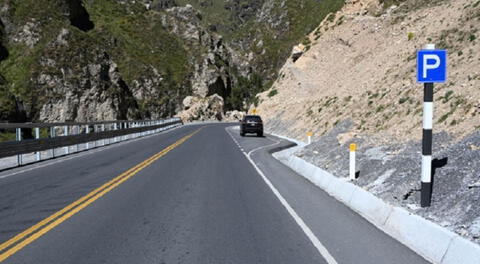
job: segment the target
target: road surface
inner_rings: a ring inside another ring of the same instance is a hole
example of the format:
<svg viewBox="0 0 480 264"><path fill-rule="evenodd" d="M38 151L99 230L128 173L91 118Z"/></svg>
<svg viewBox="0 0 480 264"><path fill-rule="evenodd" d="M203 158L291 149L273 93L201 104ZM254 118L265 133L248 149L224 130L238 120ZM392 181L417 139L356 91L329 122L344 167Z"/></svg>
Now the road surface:
<svg viewBox="0 0 480 264"><path fill-rule="evenodd" d="M7 171L0 173L0 259L6 263L219 263L290 263L428 263L406 247L383 233L361 217L271 157L267 150L289 144L275 137L240 137L231 124L185 125L172 131L140 139ZM246 157L248 152L255 166Z"/></svg>

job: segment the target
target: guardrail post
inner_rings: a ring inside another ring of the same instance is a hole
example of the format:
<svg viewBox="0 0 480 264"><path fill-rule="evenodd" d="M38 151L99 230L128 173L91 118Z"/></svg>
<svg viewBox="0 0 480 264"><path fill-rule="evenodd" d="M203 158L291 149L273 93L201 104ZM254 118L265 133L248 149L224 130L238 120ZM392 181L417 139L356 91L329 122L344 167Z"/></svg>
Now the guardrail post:
<svg viewBox="0 0 480 264"><path fill-rule="evenodd" d="M94 124L93 127L93 133L96 133L98 129L96 124ZM94 140L94 148L98 147L97 146L97 141L99 140Z"/></svg>
<svg viewBox="0 0 480 264"><path fill-rule="evenodd" d="M101 127L101 132L104 132L105 130L105 124L102 124ZM102 146L105 146L105 139L102 139Z"/></svg>
<svg viewBox="0 0 480 264"><path fill-rule="evenodd" d="M22 141L22 135L21 128L16 128L16 140L18 141ZM21 166L23 163L23 158L22 154L18 154L20 155L17 155L17 160L18 166Z"/></svg>
<svg viewBox="0 0 480 264"><path fill-rule="evenodd" d="M121 129L127 129L128 122L124 122L123 124L123 128ZM127 138L127 137L125 134L123 137L123 140L126 140Z"/></svg>
<svg viewBox="0 0 480 264"><path fill-rule="evenodd" d="M134 128L137 128L138 127L138 123L136 122L134 122L133 125ZM140 135L139 134L138 132L134 134L134 138L136 138Z"/></svg>
<svg viewBox="0 0 480 264"><path fill-rule="evenodd" d="M38 128L35 128L35 139L38 139L36 140L40 139L40 128L36 127ZM40 161L41 159L41 151L37 151L36 154L36 161Z"/></svg>
<svg viewBox="0 0 480 264"><path fill-rule="evenodd" d="M74 134L77 135L81 134L80 133L80 127L78 124L76 127L75 125L75 130ZM78 152L79 150L79 144L76 144L76 150L74 151Z"/></svg>
<svg viewBox="0 0 480 264"><path fill-rule="evenodd" d="M69 130L68 126L64 126L64 136L68 136L69 134ZM69 146L65 146L67 147L64 147L65 155L68 155L69 153Z"/></svg>
<svg viewBox="0 0 480 264"><path fill-rule="evenodd" d="M51 138L55 138L56 135L55 126L54 126L50 128L50 136ZM52 148L52 158L56 157L55 156L55 148Z"/></svg>
<svg viewBox="0 0 480 264"><path fill-rule="evenodd" d="M90 132L90 128L89 130L90 126L88 125L86 125L86 134L89 134ZM86 145L86 149L88 150L90 146L89 142L87 142Z"/></svg>
<svg viewBox="0 0 480 264"><path fill-rule="evenodd" d="M117 131L117 123L114 123L114 130ZM114 143L118 142L117 141L117 137L115 135L114 139Z"/></svg>
<svg viewBox="0 0 480 264"><path fill-rule="evenodd" d="M133 134L129 135L129 139L134 138L137 136L137 133L131 133ZM134 128L136 127L136 123L135 122L131 122L129 127Z"/></svg>
<svg viewBox="0 0 480 264"><path fill-rule="evenodd" d="M104 141L108 142L105 144L107 145L111 144L112 140L112 138L108 138ZM112 128L110 124L106 125L108 126L105 126L106 129L104 130L108 131L110 130L111 132Z"/></svg>

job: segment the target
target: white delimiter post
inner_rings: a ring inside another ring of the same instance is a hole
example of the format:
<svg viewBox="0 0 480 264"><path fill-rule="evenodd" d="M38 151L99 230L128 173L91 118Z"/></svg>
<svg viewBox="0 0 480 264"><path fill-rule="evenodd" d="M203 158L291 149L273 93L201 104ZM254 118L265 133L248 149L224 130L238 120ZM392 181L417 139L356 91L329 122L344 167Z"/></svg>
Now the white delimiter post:
<svg viewBox="0 0 480 264"><path fill-rule="evenodd" d="M421 187L421 206L426 207L430 206L431 202L432 190L432 181L431 177L432 167L432 146L433 112L433 83L424 83L424 93L423 116L423 127L422 150L422 164ZM435 50L435 44L429 44L424 48L427 50Z"/></svg>
<svg viewBox="0 0 480 264"><path fill-rule="evenodd" d="M311 144L312 142L312 140L313 132L309 131L308 133L307 131L307 136L308 144Z"/></svg>
<svg viewBox="0 0 480 264"><path fill-rule="evenodd" d="M356 154L355 156L356 148L356 144L350 144L350 160L349 173L349 177L351 181L355 180L355 162Z"/></svg>

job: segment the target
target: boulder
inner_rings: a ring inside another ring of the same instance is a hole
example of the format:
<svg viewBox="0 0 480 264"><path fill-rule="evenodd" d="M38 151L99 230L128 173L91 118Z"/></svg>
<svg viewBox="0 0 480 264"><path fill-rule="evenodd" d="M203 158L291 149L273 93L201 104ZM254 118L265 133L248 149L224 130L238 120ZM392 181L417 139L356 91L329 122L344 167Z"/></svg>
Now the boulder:
<svg viewBox="0 0 480 264"><path fill-rule="evenodd" d="M224 99L215 93L214 95L206 97L192 96L187 96L183 101L183 109L185 109L176 116L180 117L184 122L201 121L220 121L223 119Z"/></svg>
<svg viewBox="0 0 480 264"><path fill-rule="evenodd" d="M295 62L296 61L303 55L306 49L304 45L303 44L299 44L299 45L293 47L292 54L291 56L293 61Z"/></svg>
<svg viewBox="0 0 480 264"><path fill-rule="evenodd" d="M241 120L246 114L245 112L236 110L232 110L234 111L227 111L225 114L223 121L228 121L235 122Z"/></svg>

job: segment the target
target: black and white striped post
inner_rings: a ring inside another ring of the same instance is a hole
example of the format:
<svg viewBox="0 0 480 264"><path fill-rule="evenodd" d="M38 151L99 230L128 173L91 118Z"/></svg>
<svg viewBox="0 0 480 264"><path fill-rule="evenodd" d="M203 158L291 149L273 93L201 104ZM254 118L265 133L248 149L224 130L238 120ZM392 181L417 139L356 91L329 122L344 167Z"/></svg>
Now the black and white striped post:
<svg viewBox="0 0 480 264"><path fill-rule="evenodd" d="M417 68L417 81L424 83L423 123L422 156L421 181L421 207L428 207L431 205L432 191L432 143L433 116L434 110L433 106L434 86L434 82L441 83L446 81L446 67L447 54L446 50L435 50L435 44L428 44L423 51L418 51Z"/></svg>
<svg viewBox="0 0 480 264"><path fill-rule="evenodd" d="M422 164L421 187L421 207L429 207L431 203L432 189L432 179L431 175L432 167L432 143L433 115L433 93L434 83L424 83L424 91L423 114L423 125L422 148ZM427 50L435 50L435 44L429 44L424 48Z"/></svg>
<svg viewBox="0 0 480 264"><path fill-rule="evenodd" d="M423 121L423 128L422 151L422 164L421 187L421 206L426 207L430 206L431 202L432 188L431 169L432 161L432 143L433 109L433 83L425 83L424 86Z"/></svg>

